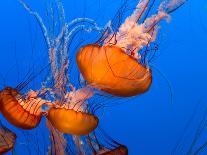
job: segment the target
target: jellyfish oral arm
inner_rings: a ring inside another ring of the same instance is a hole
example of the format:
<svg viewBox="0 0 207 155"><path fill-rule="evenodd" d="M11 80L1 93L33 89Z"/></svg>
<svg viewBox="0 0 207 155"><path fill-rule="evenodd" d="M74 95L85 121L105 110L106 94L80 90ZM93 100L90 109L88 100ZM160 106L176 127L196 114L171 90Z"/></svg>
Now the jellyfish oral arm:
<svg viewBox="0 0 207 155"><path fill-rule="evenodd" d="M158 24L161 20L169 18L169 13L173 12L176 8L181 6L185 1L183 0L173 0L168 3L166 1L160 4L160 6L157 14L150 17L146 19L143 23L139 24L138 22L140 18L144 15L145 10L146 10L149 3L149 0L143 0L138 3L138 4L135 10L132 15L127 18L126 19L124 23L119 27L118 31L111 35L105 40L104 45L113 44L117 44L115 45L121 48L128 54L139 60L142 57L139 55L139 51L145 46L148 46L151 42L155 41L159 27Z"/></svg>

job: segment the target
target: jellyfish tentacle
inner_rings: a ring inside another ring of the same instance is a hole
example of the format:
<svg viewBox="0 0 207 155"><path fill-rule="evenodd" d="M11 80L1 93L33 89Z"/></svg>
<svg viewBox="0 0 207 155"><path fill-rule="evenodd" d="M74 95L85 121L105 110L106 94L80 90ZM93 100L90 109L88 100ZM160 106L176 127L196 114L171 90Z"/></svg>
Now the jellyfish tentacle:
<svg viewBox="0 0 207 155"><path fill-rule="evenodd" d="M26 4L23 0L19 0L19 1L28 12L36 18L39 25L41 29L44 36L44 38L47 44L48 48L50 47L51 43L49 39L47 29L42 19L38 13L32 10L29 6L29 5Z"/></svg>

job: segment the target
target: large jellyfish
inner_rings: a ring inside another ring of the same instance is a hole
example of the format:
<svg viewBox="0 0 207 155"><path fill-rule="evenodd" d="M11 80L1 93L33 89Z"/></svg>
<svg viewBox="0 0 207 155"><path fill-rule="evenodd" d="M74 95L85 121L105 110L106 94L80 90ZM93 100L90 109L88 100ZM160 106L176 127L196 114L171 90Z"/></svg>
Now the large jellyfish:
<svg viewBox="0 0 207 155"><path fill-rule="evenodd" d="M125 21L119 28L117 31L111 31L110 27L108 27L100 40L94 44L83 46L79 51L77 55L77 63L81 73L90 86L94 87L107 92L114 95L121 96L132 96L140 94L146 92L149 88L151 84L152 80L152 74L150 69L146 58L148 53L142 51L143 47L145 46L149 47L151 42L155 41L157 33L159 27L158 25L160 21L164 19L169 18L169 14L172 12L185 2L182 0L178 0L167 2L165 1L159 5L158 13L144 20L141 24L140 21L147 11L150 0L141 0L138 4L134 12ZM142 64L140 60L144 60Z"/></svg>

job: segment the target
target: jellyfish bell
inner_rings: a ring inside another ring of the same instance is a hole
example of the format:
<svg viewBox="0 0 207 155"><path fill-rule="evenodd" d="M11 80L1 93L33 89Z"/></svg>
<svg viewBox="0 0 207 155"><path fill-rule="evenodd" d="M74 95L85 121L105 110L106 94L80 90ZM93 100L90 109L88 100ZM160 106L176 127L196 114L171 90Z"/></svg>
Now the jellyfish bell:
<svg viewBox="0 0 207 155"><path fill-rule="evenodd" d="M56 106L49 109L47 117L51 124L60 131L64 133L66 133L74 135L84 135L88 134L94 130L97 127L99 120L95 115L90 114L86 112L84 112L85 107L84 104L87 99L93 96L93 93L91 89L85 88L83 88L76 91L68 93L66 96L66 103L61 106L57 106L57 104L55 104Z"/></svg>
<svg viewBox="0 0 207 155"><path fill-rule="evenodd" d="M151 70L139 63L136 59L131 56L126 54L122 49L117 46L113 45L102 46L94 45L86 45L80 49L78 53L76 58L79 69L82 75L89 85L114 95L121 96L132 96L140 94L146 92L149 88L151 84L152 80L152 75Z"/></svg>
<svg viewBox="0 0 207 155"><path fill-rule="evenodd" d="M7 128L3 126L1 122L0 123L0 154L6 153L7 152L11 150L11 148L12 150L14 146L16 141L16 134L11 131Z"/></svg>
<svg viewBox="0 0 207 155"><path fill-rule="evenodd" d="M84 135L88 134L96 128L98 124L98 119L96 116L89 114L81 112L77 112L73 110L64 108L51 108L48 113L48 118L53 125L55 127L60 131L64 133L66 133L74 135Z"/></svg>
<svg viewBox="0 0 207 155"><path fill-rule="evenodd" d="M138 4L137 8L131 16L127 18L125 22L120 26L117 32L114 32L110 35L106 36L102 42L98 43L100 45L93 44L82 47L77 54L77 58L76 58L79 69L81 73L89 85L114 95L119 96L133 96L144 93L149 89L152 82L152 73L146 64L141 63L142 56L138 52L145 46L155 39L156 33L152 33L151 28L148 32L146 25L150 23L149 21L141 25L137 24L138 18L143 15L144 9L143 11L144 6L148 4L149 0L144 0Z"/></svg>
<svg viewBox="0 0 207 155"><path fill-rule="evenodd" d="M40 122L42 116L42 112L40 107L44 104L44 101L42 99L38 98L36 98L36 92L32 91L28 92L28 93L25 98L18 92L19 91L10 87L7 87L3 89L0 94L0 110L2 114L10 123L19 128L26 129L32 129L36 127L37 127Z"/></svg>

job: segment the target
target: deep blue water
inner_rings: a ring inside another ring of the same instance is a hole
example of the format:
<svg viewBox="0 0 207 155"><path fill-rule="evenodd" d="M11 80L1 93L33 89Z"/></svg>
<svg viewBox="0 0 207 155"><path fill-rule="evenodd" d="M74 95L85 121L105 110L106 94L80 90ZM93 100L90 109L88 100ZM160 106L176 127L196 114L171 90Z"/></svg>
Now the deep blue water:
<svg viewBox="0 0 207 155"><path fill-rule="evenodd" d="M206 92L207 82L207 45L207 0L188 0L186 4L171 14L172 20L168 23L162 22L157 41L159 48L155 57L151 63L153 74L153 82L150 90L146 93L124 103L118 106L115 106L105 109L103 114L100 118L101 125L109 135L122 144L128 147L130 155L170 155L173 149L176 145L180 136L187 132L188 136L184 138L182 145L184 152L178 150L175 154L180 155L185 155L192 141L192 137L195 132L207 106L207 96ZM6 0L0 2L0 76L1 88L3 88L3 84L13 86L17 85L23 78L29 69L33 69L35 73L48 62L46 48L40 30L35 20L21 5L17 0ZM63 4L65 11L67 21L79 17L87 17L95 19L100 26L104 26L108 21L113 18L122 1L120 0L79 0L75 1L69 0L63 0ZM31 7L43 15L46 7L44 1L36 0L37 1L26 0ZM128 8L132 8L136 6L137 0L131 0ZM203 138L197 144L204 142L207 134L207 130L204 130ZM40 83L41 77L32 84L33 89ZM7 122L1 117L5 125L12 129L17 130ZM190 119L192 121L185 131L185 126ZM169 84L171 87L173 96L171 101ZM25 149L23 145L19 145L19 150ZM191 119L193 114L196 119ZM41 130L42 134L47 130ZM128 10L127 14L132 13Z"/></svg>

